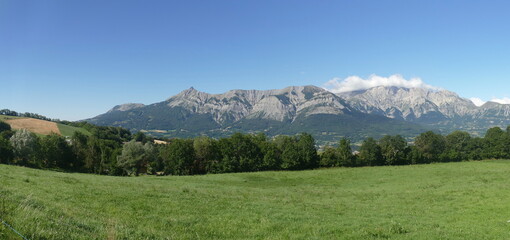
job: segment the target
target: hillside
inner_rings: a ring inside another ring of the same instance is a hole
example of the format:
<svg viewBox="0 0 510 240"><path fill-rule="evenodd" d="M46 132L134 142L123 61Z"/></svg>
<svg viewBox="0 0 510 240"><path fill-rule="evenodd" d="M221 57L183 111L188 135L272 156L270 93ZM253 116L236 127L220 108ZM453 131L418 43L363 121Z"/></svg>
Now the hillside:
<svg viewBox="0 0 510 240"><path fill-rule="evenodd" d="M508 230L510 189L507 182L510 162L501 160L389 167L340 168L289 172L267 172L174 177L156 177L152 176L136 177L114 177L94 175L62 173L4 165L0 165L0 192L4 198L6 213L5 220L30 239L310 239L510 239ZM0 227L0 239L15 238L5 227Z"/></svg>
<svg viewBox="0 0 510 240"><path fill-rule="evenodd" d="M7 123L14 129L20 129L24 128L34 133L42 135L48 135L52 133L58 134L64 136L71 136L77 131L81 132L87 135L91 134L87 130L80 128L59 123L43 120L31 118L0 115L0 121L3 121Z"/></svg>

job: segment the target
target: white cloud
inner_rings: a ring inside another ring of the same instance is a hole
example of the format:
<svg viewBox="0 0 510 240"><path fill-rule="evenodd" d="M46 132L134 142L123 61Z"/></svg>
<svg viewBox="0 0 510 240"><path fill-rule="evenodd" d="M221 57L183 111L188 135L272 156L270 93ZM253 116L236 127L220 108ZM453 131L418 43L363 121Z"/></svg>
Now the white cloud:
<svg viewBox="0 0 510 240"><path fill-rule="evenodd" d="M510 104L510 98L506 97L502 98L494 98L490 101L502 104Z"/></svg>
<svg viewBox="0 0 510 240"><path fill-rule="evenodd" d="M373 74L375 75L370 75L366 80L358 76L350 76L344 79L334 78L330 80L324 84L325 89L335 93L339 93L352 91L369 89L374 87L383 86L403 87L408 88L422 88L436 90L441 89L424 83L420 78L412 78L408 80L402 76L397 74L387 77L383 77Z"/></svg>
<svg viewBox="0 0 510 240"><path fill-rule="evenodd" d="M492 102L494 102L502 104L510 104L510 98L506 97L502 97L504 98L493 98L489 101ZM479 98L470 98L471 101L477 106L481 106L487 102Z"/></svg>
<svg viewBox="0 0 510 240"><path fill-rule="evenodd" d="M477 98L470 98L470 99L475 105L479 107L480 106L481 106L487 102L482 100L483 99Z"/></svg>

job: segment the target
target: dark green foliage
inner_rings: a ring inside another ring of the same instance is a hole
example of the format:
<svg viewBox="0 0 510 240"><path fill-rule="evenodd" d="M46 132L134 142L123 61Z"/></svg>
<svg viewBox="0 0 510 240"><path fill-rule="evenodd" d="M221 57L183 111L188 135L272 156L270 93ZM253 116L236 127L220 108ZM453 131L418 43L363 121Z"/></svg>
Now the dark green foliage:
<svg viewBox="0 0 510 240"><path fill-rule="evenodd" d="M4 121L0 121L0 133L5 131L9 131L11 130L11 126L5 122Z"/></svg>
<svg viewBox="0 0 510 240"><path fill-rule="evenodd" d="M275 142L268 140L265 134L261 133L258 133L254 138L255 143L258 145L263 155L263 157L262 161L260 165L260 170L276 170L280 169L281 161L281 152L279 148L277 146Z"/></svg>
<svg viewBox="0 0 510 240"><path fill-rule="evenodd" d="M421 134L416 138L415 145L417 149L422 155L422 163L427 163L436 162L441 160L440 158L446 148L446 141L444 136L435 133L431 131L426 132Z"/></svg>
<svg viewBox="0 0 510 240"><path fill-rule="evenodd" d="M7 109L3 109L1 110L0 111L0 115L13 116L19 116L18 112Z"/></svg>
<svg viewBox="0 0 510 240"><path fill-rule="evenodd" d="M13 132L12 133L10 125L2 121L0 121L0 163L10 163L14 157L13 153L13 149L8 139L12 136Z"/></svg>
<svg viewBox="0 0 510 240"><path fill-rule="evenodd" d="M161 152L164 148L167 145L159 144L154 144L154 152L155 156L152 158L154 159L150 159L148 168L149 168L150 172L149 170L148 173L155 174L160 174L164 173L165 165Z"/></svg>
<svg viewBox="0 0 510 240"><path fill-rule="evenodd" d="M338 166L339 162L339 158L338 156L337 149L330 146L326 146L320 156L321 157L320 164L321 167L333 167Z"/></svg>
<svg viewBox="0 0 510 240"><path fill-rule="evenodd" d="M299 160L301 164L301 169L311 169L315 168L319 166L319 158L315 144L315 140L312 136L311 134L305 133L301 133L298 137L298 152L300 160Z"/></svg>
<svg viewBox="0 0 510 240"><path fill-rule="evenodd" d="M443 159L446 161L461 161L469 158L469 156L471 137L468 132L459 131L455 131L445 137L446 144L446 148L445 150Z"/></svg>
<svg viewBox="0 0 510 240"><path fill-rule="evenodd" d="M91 141L91 147L95 147L99 150L100 156L98 159L99 163L94 169L96 173L103 174L112 174L117 171L117 167L120 167L116 164L119 154L118 150L122 149L123 145L116 142L117 141L101 139L97 139L91 138L97 141Z"/></svg>
<svg viewBox="0 0 510 240"><path fill-rule="evenodd" d="M398 165L407 164L406 151L407 143L403 137L399 135L391 136L387 135L380 139L379 143L384 161L384 164L389 165Z"/></svg>
<svg viewBox="0 0 510 240"><path fill-rule="evenodd" d="M281 169L288 170L297 170L301 169L301 165L299 161L298 151L296 142L295 138L287 137L289 138L285 138L285 140L280 140L285 144L282 144L278 143L278 147L282 154L281 155Z"/></svg>
<svg viewBox="0 0 510 240"><path fill-rule="evenodd" d="M0 163L7 164L11 163L12 160L14 156L13 151L13 149L9 141L1 136L0 137Z"/></svg>
<svg viewBox="0 0 510 240"><path fill-rule="evenodd" d="M71 169L77 171L81 171L100 174L104 174L117 175L122 174L122 169L117 166L117 158L120 154L122 150L122 144L115 140L97 138L98 135L88 136L76 131L71 139L72 147L74 153L76 157L75 161L72 164ZM108 136L108 134L101 134L101 136Z"/></svg>
<svg viewBox="0 0 510 240"><path fill-rule="evenodd" d="M131 140L131 132L128 130L123 128L117 127L98 127L91 129L91 131L92 135L98 139L109 140L116 141L114 142L121 143L126 142L130 140Z"/></svg>
<svg viewBox="0 0 510 240"><path fill-rule="evenodd" d="M485 141L483 155L484 158L494 158L498 159L505 158L510 158L510 137L508 133L503 131L500 127L495 127L488 130L485 135L484 139Z"/></svg>
<svg viewBox="0 0 510 240"><path fill-rule="evenodd" d="M72 169L74 161L75 156L70 145L66 141L63 137L56 134L51 134L44 137L40 140L41 149L41 153L38 160L42 161L42 167L49 168Z"/></svg>
<svg viewBox="0 0 510 240"><path fill-rule="evenodd" d="M88 150L88 137L82 133L77 131L77 133L76 131L71 139L72 147L72 149L76 158L74 162L73 167L70 169L77 171L79 171L84 170L85 166L85 162L88 154L87 148Z"/></svg>
<svg viewBox="0 0 510 240"><path fill-rule="evenodd" d="M366 138L368 139L364 140L360 148L359 153L358 159L359 165L366 166L374 166L383 165L385 164L384 159L382 155L381 147L377 144L376 140L372 138Z"/></svg>
<svg viewBox="0 0 510 240"><path fill-rule="evenodd" d="M319 160L320 160L315 147L315 141L311 134L303 133L299 135L294 137L281 135L276 137L274 141L281 153L281 169L290 170L297 170L315 168L319 166Z"/></svg>
<svg viewBox="0 0 510 240"><path fill-rule="evenodd" d="M346 139L347 138L342 138L339 142L338 148L335 148L328 146L325 147L323 152L321 155L320 165L324 167L336 167L340 166L347 167L353 167L357 166L356 157L353 155L350 140Z"/></svg>
<svg viewBox="0 0 510 240"><path fill-rule="evenodd" d="M468 153L469 157L467 158L470 160L482 160L484 156L483 155L483 151L485 142L483 138L472 138L468 145L469 152Z"/></svg>
<svg viewBox="0 0 510 240"><path fill-rule="evenodd" d="M222 170L225 172L235 172L256 171L260 169L263 157L264 157L260 148L256 143L252 135L245 135L240 133L236 133L229 138L220 139L219 144L223 158L222 159Z"/></svg>
<svg viewBox="0 0 510 240"><path fill-rule="evenodd" d="M39 114L27 112L23 113L18 115L21 117L24 117L38 119L48 121L53 121L53 119L47 117ZM54 119L57 121L58 121L58 119Z"/></svg>
<svg viewBox="0 0 510 240"><path fill-rule="evenodd" d="M211 138L204 136L200 136L202 137L195 138L193 142L193 146L195 154L195 160L193 166L197 174L204 174L208 172L219 172L219 162L221 159L221 153L218 146L218 142Z"/></svg>
<svg viewBox="0 0 510 240"><path fill-rule="evenodd" d="M193 144L193 140L189 139L174 139L171 144L168 145L161 151L161 155L163 159L165 166L164 170L166 174L181 175L188 175L195 174L199 171L193 168L195 159L195 153Z"/></svg>
<svg viewBox="0 0 510 240"><path fill-rule="evenodd" d="M337 149L338 161L339 161L337 166L351 167L355 167L356 165L355 158L352 153L352 149L351 147L350 140L346 139L347 138L342 138L339 143L339 145Z"/></svg>
<svg viewBox="0 0 510 240"><path fill-rule="evenodd" d="M153 140L153 139L142 132L138 132L132 136L132 139L137 142L140 142L144 144L148 142L152 142Z"/></svg>
<svg viewBox="0 0 510 240"><path fill-rule="evenodd" d="M103 156L101 146L101 140L96 137L92 136L94 137L89 138L85 147L85 153L86 153L84 161L84 169L88 172L93 173L97 173L97 174L101 173L102 166L101 161Z"/></svg>
<svg viewBox="0 0 510 240"><path fill-rule="evenodd" d="M423 163L425 162L423 156L422 152L415 146L411 146L408 148L407 161L408 163L413 164L418 164Z"/></svg>
<svg viewBox="0 0 510 240"><path fill-rule="evenodd" d="M6 139L10 139L14 134L14 131L10 130L8 130L0 132L0 136Z"/></svg>

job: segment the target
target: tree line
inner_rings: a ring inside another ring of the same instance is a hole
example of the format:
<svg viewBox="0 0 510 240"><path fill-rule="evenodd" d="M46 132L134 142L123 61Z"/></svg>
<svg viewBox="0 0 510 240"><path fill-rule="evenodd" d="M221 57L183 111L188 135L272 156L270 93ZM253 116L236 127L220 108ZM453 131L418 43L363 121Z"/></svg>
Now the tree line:
<svg viewBox="0 0 510 240"><path fill-rule="evenodd" d="M118 127L102 127L83 122L68 123L89 130L90 136L77 131L70 139L56 134L44 136L38 136L24 129L13 131L8 124L0 121L0 163L38 168L111 175L133 175L146 174L189 175L213 173L245 172L271 170L299 170L323 167L350 167L417 164L488 159L493 158L510 158L510 125L505 131L498 127L490 128L484 137L472 137L468 132L456 131L445 136L431 131L420 134L411 145L401 136L386 136L378 140L371 138L365 139L357 151L352 151L352 145L348 139L341 139L336 147L326 146L318 151L314 139L310 134L304 133L294 136L281 135L271 138L262 133L254 134L246 134L236 133L228 137L217 139L204 136L188 139L167 139L166 144L154 144L154 139L140 132L132 134L126 129Z"/></svg>
<svg viewBox="0 0 510 240"><path fill-rule="evenodd" d="M57 122L61 121L58 119L52 119L42 115L35 113L26 112L24 113L19 113L15 111L7 109L1 109L0 111L0 115L12 116L21 117L25 117L43 120Z"/></svg>

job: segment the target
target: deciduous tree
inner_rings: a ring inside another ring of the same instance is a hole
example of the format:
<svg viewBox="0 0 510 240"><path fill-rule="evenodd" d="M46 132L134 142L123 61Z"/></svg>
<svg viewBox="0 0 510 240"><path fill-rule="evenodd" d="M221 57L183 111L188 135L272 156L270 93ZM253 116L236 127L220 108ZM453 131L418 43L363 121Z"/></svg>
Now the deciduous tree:
<svg viewBox="0 0 510 240"><path fill-rule="evenodd" d="M10 139L10 141L14 151L15 161L16 164L33 167L41 167L41 162L37 160L37 156L39 151L39 144L38 137L34 134L25 129L19 129Z"/></svg>

